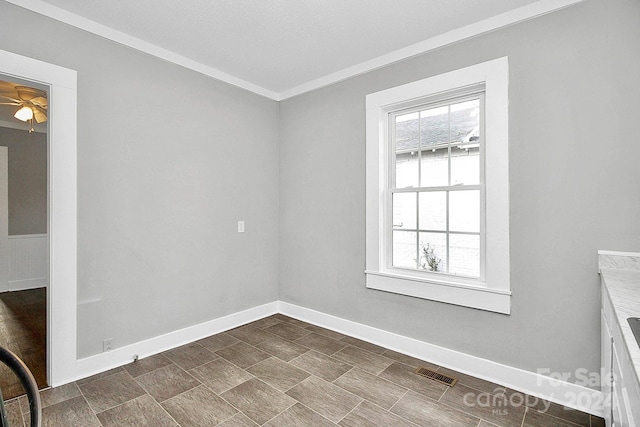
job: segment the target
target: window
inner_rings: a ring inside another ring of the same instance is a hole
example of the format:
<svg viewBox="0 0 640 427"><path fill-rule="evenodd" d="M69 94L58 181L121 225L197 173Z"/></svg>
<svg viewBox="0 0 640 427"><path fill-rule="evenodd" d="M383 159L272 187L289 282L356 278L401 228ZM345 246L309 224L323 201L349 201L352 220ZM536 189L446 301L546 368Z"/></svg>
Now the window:
<svg viewBox="0 0 640 427"><path fill-rule="evenodd" d="M389 113L390 145L389 168L391 207L391 267L476 278L481 278L481 258L484 254L483 212L484 188L482 161L484 90L483 86L472 91L466 96L432 102L413 108Z"/></svg>
<svg viewBox="0 0 640 427"><path fill-rule="evenodd" d="M510 313L508 183L508 63L506 57L375 93L367 96L367 287L503 313Z"/></svg>

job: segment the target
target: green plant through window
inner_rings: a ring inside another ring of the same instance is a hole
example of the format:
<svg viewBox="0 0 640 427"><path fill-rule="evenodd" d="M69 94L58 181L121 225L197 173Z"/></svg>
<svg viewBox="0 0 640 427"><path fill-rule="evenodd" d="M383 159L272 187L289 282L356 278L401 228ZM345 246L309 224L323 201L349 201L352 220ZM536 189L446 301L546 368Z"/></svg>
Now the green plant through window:
<svg viewBox="0 0 640 427"><path fill-rule="evenodd" d="M431 271L435 272L439 271L439 266L442 260L434 254L434 248L430 247L428 242L426 247L422 246L423 254L420 259L420 264L422 269Z"/></svg>

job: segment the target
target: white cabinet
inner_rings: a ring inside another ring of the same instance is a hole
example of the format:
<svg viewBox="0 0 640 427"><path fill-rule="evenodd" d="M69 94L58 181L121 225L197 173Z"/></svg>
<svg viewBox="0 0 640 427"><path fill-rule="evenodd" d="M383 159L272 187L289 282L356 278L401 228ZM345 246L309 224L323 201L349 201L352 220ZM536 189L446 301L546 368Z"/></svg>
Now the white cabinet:
<svg viewBox="0 0 640 427"><path fill-rule="evenodd" d="M604 396L603 403L604 416L607 426L611 426L612 412L611 400L612 394L612 377L613 365L612 361L613 347L613 339L607 322L604 314L604 310L601 310L601 354L602 374L601 383L602 391Z"/></svg>
<svg viewBox="0 0 640 427"><path fill-rule="evenodd" d="M605 286L602 289L601 335L602 390L604 395L604 408L606 425L614 427L635 427L640 420L640 388L636 374L623 338L620 326Z"/></svg>

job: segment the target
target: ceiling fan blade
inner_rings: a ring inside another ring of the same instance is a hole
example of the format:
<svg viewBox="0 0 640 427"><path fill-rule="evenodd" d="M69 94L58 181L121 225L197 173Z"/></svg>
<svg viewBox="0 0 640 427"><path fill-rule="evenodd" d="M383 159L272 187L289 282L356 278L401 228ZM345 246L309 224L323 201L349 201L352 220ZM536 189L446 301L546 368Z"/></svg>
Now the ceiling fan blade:
<svg viewBox="0 0 640 427"><path fill-rule="evenodd" d="M19 106L23 104L12 102L14 103L0 103L0 105L4 105Z"/></svg>
<svg viewBox="0 0 640 427"><path fill-rule="evenodd" d="M37 107L33 109L34 113L34 117L37 123L42 123L47 121L47 116L45 111L39 107Z"/></svg>
<svg viewBox="0 0 640 427"><path fill-rule="evenodd" d="M33 104L44 109L46 109L48 104L47 98L39 96L32 99L29 101Z"/></svg>
<svg viewBox="0 0 640 427"><path fill-rule="evenodd" d="M35 98L42 97L46 98L47 95L45 91L31 87L23 86L15 86L15 90L19 98L24 101L30 101Z"/></svg>
<svg viewBox="0 0 640 427"><path fill-rule="evenodd" d="M20 100L9 96L0 94L0 97L10 100L13 102L17 103L21 103L24 102Z"/></svg>

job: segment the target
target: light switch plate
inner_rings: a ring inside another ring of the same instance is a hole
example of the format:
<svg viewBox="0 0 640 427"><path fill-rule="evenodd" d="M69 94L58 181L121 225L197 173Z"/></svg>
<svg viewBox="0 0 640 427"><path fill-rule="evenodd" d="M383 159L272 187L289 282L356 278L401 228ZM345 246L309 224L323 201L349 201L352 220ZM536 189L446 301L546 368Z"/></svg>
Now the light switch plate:
<svg viewBox="0 0 640 427"><path fill-rule="evenodd" d="M243 221L238 221L238 233L244 233L245 231L245 222Z"/></svg>

